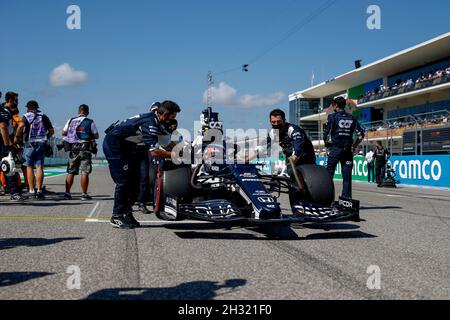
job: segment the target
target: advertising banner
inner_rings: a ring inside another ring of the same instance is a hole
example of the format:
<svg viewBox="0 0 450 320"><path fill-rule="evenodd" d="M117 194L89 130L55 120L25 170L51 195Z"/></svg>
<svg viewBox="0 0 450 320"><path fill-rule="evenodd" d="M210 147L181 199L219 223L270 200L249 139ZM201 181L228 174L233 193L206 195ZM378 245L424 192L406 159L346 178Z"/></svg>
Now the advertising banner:
<svg viewBox="0 0 450 320"><path fill-rule="evenodd" d="M450 155L437 155L435 156L395 156L391 157L390 162L396 173L396 177L400 182L402 184L428 186L441 187L446 187L450 188ZM368 172L367 163L364 157L358 156L354 158L353 180L360 181L368 181ZM340 164L336 170L335 179L342 179L342 174ZM318 164L321 165L326 166L326 158L318 158Z"/></svg>
<svg viewBox="0 0 450 320"><path fill-rule="evenodd" d="M397 179L403 184L419 185L441 187L450 187L450 155L438 155L434 156L393 156L390 160L397 175Z"/></svg>

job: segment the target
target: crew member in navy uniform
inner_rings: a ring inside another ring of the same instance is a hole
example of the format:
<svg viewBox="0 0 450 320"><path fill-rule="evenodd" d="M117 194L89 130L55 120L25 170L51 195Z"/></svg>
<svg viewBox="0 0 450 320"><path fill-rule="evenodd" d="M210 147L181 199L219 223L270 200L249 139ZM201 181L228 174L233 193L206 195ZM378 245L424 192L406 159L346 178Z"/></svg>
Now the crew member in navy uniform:
<svg viewBox="0 0 450 320"><path fill-rule="evenodd" d="M157 148L158 140L159 136L166 135L164 128L164 124L168 123L176 118L177 114L181 111L180 107L174 102L170 101L164 101L158 109L157 113L152 112L135 116L113 126L106 131L106 135L103 146L104 153L108 162L111 175L116 185L114 199L114 205L111 223L114 227L122 229L130 229L141 226L134 218L132 212L132 207L137 198L139 183L139 159L135 157L136 145L143 142L146 148L153 158L161 158L166 159L172 157L172 153L161 149Z"/></svg>
<svg viewBox="0 0 450 320"><path fill-rule="evenodd" d="M152 162L154 162L144 142L136 145L135 152L136 156L139 160L139 184L138 207L140 212L144 214L150 214L152 213L147 207L148 200L153 203L153 181L150 181L151 178L149 173L151 166L155 173L156 171L157 165ZM162 103L159 102L153 102L148 111L157 114L158 109Z"/></svg>
<svg viewBox="0 0 450 320"><path fill-rule="evenodd" d="M296 167L297 167L307 164L316 164L316 158L314 148L311 141L304 130L298 126L287 122L286 119L285 112L279 109L275 109L270 114L270 121L272 128L267 138L267 145L265 149L263 146L258 146L255 153L251 151L246 161L251 160L258 156L263 158L267 156L274 142L277 141L286 159L292 159ZM288 172L292 177L292 169L289 162L287 164ZM279 155L272 154L271 156L277 158ZM272 152L276 151L274 148Z"/></svg>
<svg viewBox="0 0 450 320"><path fill-rule="evenodd" d="M332 104L335 112L329 116L324 132L324 140L328 149L328 157L327 168L331 177L334 178L335 171L338 163L341 163L343 180L343 186L342 197L346 199L352 199L352 181L353 155L364 138L365 132L357 120L350 114L345 111L347 101L342 97L337 97ZM354 143L354 135L356 131L357 137Z"/></svg>
<svg viewBox="0 0 450 320"><path fill-rule="evenodd" d="M270 146L278 133L279 143L286 158L291 158L297 167L306 164L316 164L316 158L314 148L311 141L304 130L298 126L286 122L286 117L284 111L277 109L270 112L270 120L272 128L268 138L268 146Z"/></svg>

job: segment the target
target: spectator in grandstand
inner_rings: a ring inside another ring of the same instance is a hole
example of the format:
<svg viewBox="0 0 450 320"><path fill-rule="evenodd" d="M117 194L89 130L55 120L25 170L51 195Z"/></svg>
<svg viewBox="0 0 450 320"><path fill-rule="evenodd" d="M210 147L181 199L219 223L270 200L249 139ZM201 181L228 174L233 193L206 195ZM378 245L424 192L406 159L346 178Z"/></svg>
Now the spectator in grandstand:
<svg viewBox="0 0 450 320"><path fill-rule="evenodd" d="M26 170L26 174L28 179L29 191L29 197L33 197L37 199L44 199L43 187L44 175L44 165L46 153L49 146L48 141L54 134L54 129L48 116L39 111L39 104L35 101L29 101L26 106L27 110L22 119L22 123L19 124L16 134L15 142L19 142L23 138L24 146L24 154ZM37 176L37 180L34 172L34 168L36 168ZM37 190L35 189L37 184Z"/></svg>
<svg viewBox="0 0 450 320"><path fill-rule="evenodd" d="M438 70L434 75L433 79L437 79L441 78L443 74L443 70Z"/></svg>
<svg viewBox="0 0 450 320"><path fill-rule="evenodd" d="M426 78L424 74L421 74L421 75L416 82L417 83L421 83L425 81L426 81L427 78Z"/></svg>
<svg viewBox="0 0 450 320"><path fill-rule="evenodd" d="M369 149L369 151L366 155L366 159L368 167L368 182L371 183L375 183L375 157L374 157L375 155L372 149Z"/></svg>
<svg viewBox="0 0 450 320"><path fill-rule="evenodd" d="M92 172L92 155L97 153L97 146L96 142L99 138L99 134L94 121L88 118L89 112L89 106L83 104L78 109L78 116L68 120L62 132L65 143L65 150L69 152L69 159L67 169L66 185L65 183L66 191L63 197L67 200L72 199L71 190L74 180L74 176L81 174L81 185L82 193L81 200L86 201L93 200L88 194L89 180L89 176Z"/></svg>
<svg viewBox="0 0 450 320"><path fill-rule="evenodd" d="M401 79L398 79L394 84L392 87L393 90L397 89L401 87L403 82L402 81Z"/></svg>

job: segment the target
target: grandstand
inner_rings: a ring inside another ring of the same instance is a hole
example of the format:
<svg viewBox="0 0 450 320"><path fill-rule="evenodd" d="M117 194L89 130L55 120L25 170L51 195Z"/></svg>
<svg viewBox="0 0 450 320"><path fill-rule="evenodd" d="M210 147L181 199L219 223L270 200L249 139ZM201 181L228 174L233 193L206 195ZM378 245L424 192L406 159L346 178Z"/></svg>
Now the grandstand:
<svg viewBox="0 0 450 320"><path fill-rule="evenodd" d="M336 96L343 96L348 99L351 112L361 122L368 132L362 149L366 149L376 141L382 141L395 155L450 154L450 126L449 122L450 110L450 32L438 37L349 72L307 89L289 95L290 107L290 122L301 125L307 131L319 153L323 152L324 147L323 136L323 126L326 122L328 114L333 111L327 108Z"/></svg>

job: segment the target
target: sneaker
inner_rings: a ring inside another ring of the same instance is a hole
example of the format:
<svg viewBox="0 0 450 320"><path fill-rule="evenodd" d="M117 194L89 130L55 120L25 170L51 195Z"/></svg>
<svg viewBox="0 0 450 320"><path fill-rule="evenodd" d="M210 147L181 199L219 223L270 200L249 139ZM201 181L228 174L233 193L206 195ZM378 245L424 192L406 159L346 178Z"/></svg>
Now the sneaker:
<svg viewBox="0 0 450 320"><path fill-rule="evenodd" d="M172 215L171 215L164 211L159 211L161 212L156 213L157 218L161 220L168 221L176 221L176 217Z"/></svg>
<svg viewBox="0 0 450 320"><path fill-rule="evenodd" d="M36 197L36 193L35 191L31 192L29 191L25 193L24 194L23 196L29 199L34 199Z"/></svg>
<svg viewBox="0 0 450 320"><path fill-rule="evenodd" d="M135 228L135 226L132 222L128 216L113 216L110 221L110 223L114 228L123 229L131 229Z"/></svg>
<svg viewBox="0 0 450 320"><path fill-rule="evenodd" d="M44 200L45 198L44 194L42 193L44 192L37 192L35 196L36 199L39 200Z"/></svg>
<svg viewBox="0 0 450 320"><path fill-rule="evenodd" d="M54 195L57 193L49 190L47 190L46 186L43 186L42 189L42 193L45 195Z"/></svg>
<svg viewBox="0 0 450 320"><path fill-rule="evenodd" d="M11 201L16 202L23 202L28 199L24 197L19 194L14 194L16 195L12 195L10 199Z"/></svg>
<svg viewBox="0 0 450 320"><path fill-rule="evenodd" d="M92 199L92 197L88 196L90 195L84 194L81 196L81 201L91 201Z"/></svg>
<svg viewBox="0 0 450 320"><path fill-rule="evenodd" d="M139 205L138 203L139 209L139 211L143 214L149 214L153 213L149 210L148 209L145 204L140 203Z"/></svg>
<svg viewBox="0 0 450 320"><path fill-rule="evenodd" d="M139 228L141 226L139 222L136 220L132 214L130 214L125 216L127 220L128 218L131 223L135 228Z"/></svg>
<svg viewBox="0 0 450 320"><path fill-rule="evenodd" d="M72 200L72 197L70 193L64 193L63 198L66 200Z"/></svg>

